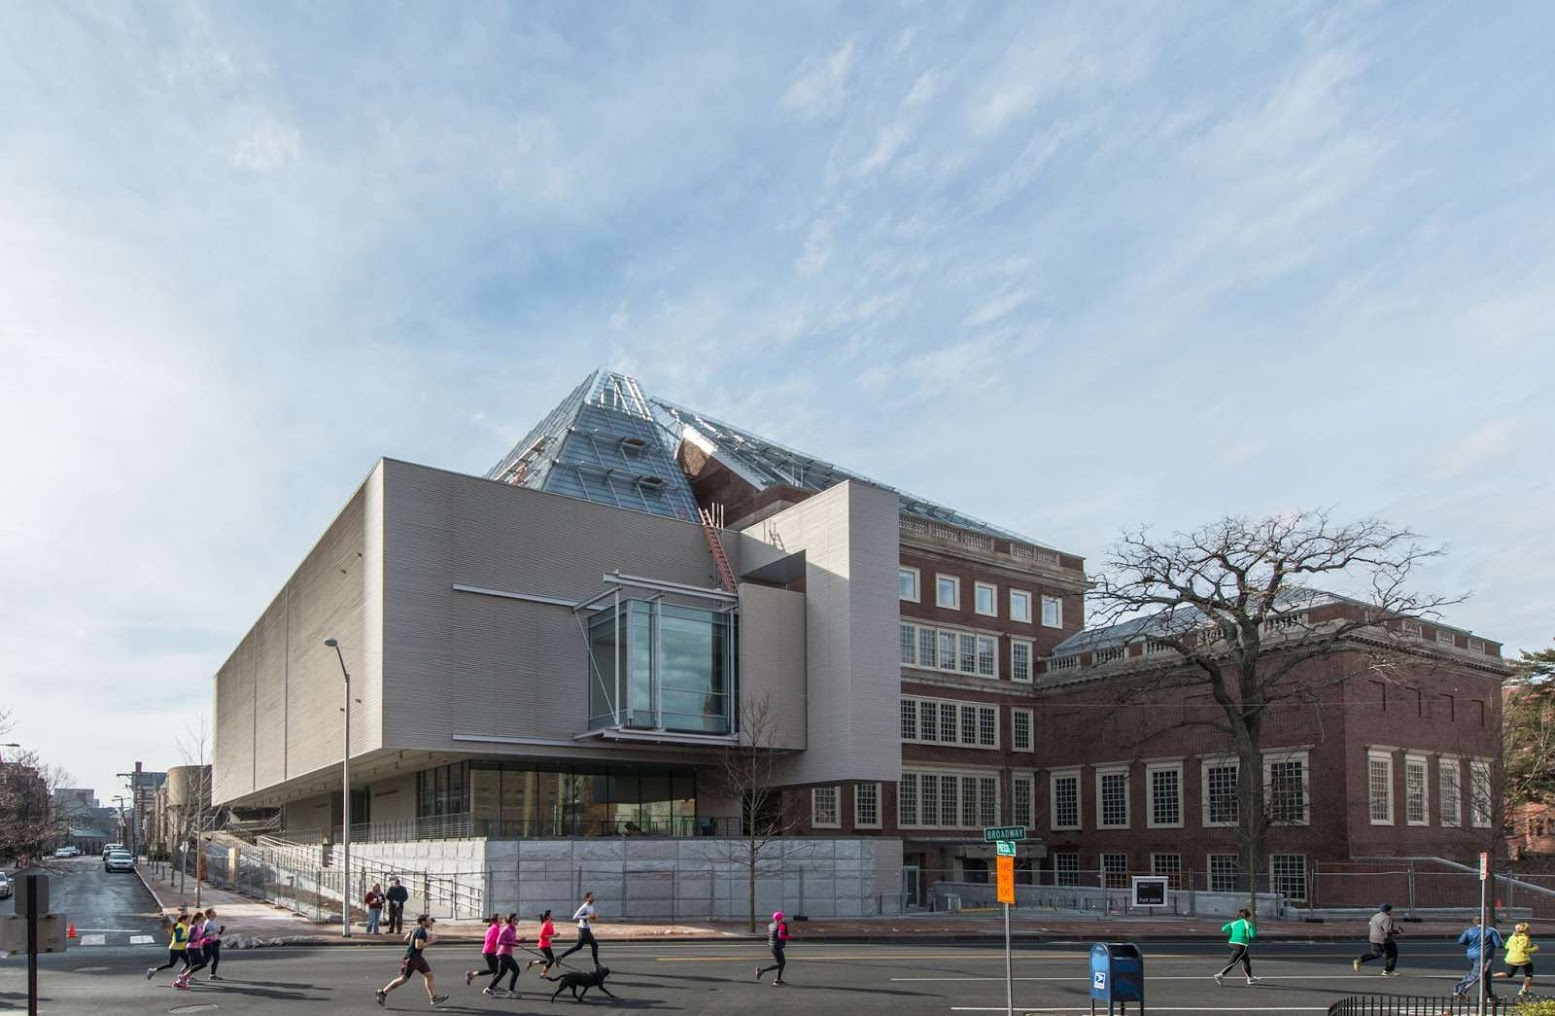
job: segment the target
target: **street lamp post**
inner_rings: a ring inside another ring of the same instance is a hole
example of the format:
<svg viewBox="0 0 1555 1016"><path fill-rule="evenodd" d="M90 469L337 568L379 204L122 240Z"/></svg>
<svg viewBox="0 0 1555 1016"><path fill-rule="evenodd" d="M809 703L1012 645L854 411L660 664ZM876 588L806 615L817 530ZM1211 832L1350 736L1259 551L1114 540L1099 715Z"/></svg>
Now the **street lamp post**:
<svg viewBox="0 0 1555 1016"><path fill-rule="evenodd" d="M140 801L139 789L136 784L136 778L134 773L118 773L117 776L129 780L130 786L130 798L132 806L133 821L128 828L128 841L126 845L132 857L138 857L136 827L142 820L142 809Z"/></svg>
<svg viewBox="0 0 1555 1016"><path fill-rule="evenodd" d="M343 856L342 879L342 937L351 937L350 831L351 815L349 758L350 752L350 706L351 702L350 677L337 639L329 636L323 643L336 651L344 681L342 784L342 835L341 839Z"/></svg>

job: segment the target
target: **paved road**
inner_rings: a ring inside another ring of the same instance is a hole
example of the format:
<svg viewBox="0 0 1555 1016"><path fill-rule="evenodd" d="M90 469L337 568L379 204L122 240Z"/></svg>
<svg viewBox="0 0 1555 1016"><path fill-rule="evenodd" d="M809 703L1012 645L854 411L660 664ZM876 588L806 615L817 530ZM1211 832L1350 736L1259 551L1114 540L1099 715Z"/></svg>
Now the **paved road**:
<svg viewBox="0 0 1555 1016"><path fill-rule="evenodd" d="M64 914L75 923L85 948L128 945L148 936L161 937L155 902L134 873L105 873L100 857L82 857L73 859L51 861L52 870L46 872L50 883L50 911ZM0 901L0 914L14 914L14 897ZM19 872L12 875L13 882L26 873Z"/></svg>
<svg viewBox="0 0 1555 1016"><path fill-rule="evenodd" d="M963 945L893 944L807 946L799 940L791 948L787 988L754 982L752 971L765 952L754 944L607 943L602 958L614 970L608 984L620 998L587 1002L595 1009L649 1010L693 1016L780 1012L786 1016L865 1013L953 1016L1004 1012L1003 950ZM42 986L50 1016L206 1011L223 1016L306 1013L377 1014L371 992L395 973L399 949L387 945L226 952L221 983L198 983L191 992L174 992L165 972L148 984L144 968L166 955L158 946L81 948L43 959ZM1255 950L1255 969L1264 982L1251 988L1237 981L1218 988L1208 976L1224 962L1224 950L1200 943L1146 943L1145 952L1150 1013L1318 1014L1339 997L1357 992L1446 995L1462 964L1457 948L1445 942L1406 942L1401 978L1355 975L1348 963L1357 950L1347 945L1272 943ZM1047 943L1018 949L1015 958L1015 1002L1018 1013L1088 1013L1087 943ZM438 1011L475 1014L551 1011L532 972L521 977L518 1001L487 999L463 983L462 970L479 959L470 946L434 945L428 954L442 989L453 996ZM0 963L0 1011L23 1005L24 977L16 956ZM406 1012L430 1010L419 981L391 994L388 1009Z"/></svg>

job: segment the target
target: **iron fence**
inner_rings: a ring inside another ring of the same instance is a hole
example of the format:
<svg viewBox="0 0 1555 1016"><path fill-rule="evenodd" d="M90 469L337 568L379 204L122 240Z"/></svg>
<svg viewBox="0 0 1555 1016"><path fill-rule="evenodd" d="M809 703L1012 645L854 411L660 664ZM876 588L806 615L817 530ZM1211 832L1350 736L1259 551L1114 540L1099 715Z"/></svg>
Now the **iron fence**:
<svg viewBox="0 0 1555 1016"><path fill-rule="evenodd" d="M1481 1012L1479 999L1429 996L1375 995L1349 997L1331 1004L1327 1010L1328 1016L1477 1016ZM1483 1012L1497 1016L1515 1016L1524 1000L1495 997L1485 1000Z"/></svg>

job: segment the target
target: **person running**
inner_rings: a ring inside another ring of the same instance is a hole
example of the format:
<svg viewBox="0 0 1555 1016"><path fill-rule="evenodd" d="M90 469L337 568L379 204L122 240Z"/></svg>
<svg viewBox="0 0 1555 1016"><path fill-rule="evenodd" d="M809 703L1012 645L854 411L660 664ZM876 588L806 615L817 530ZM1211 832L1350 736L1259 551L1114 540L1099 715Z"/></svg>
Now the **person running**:
<svg viewBox="0 0 1555 1016"><path fill-rule="evenodd" d="M1383 903L1369 921L1368 932L1369 951L1356 958L1352 964L1354 970L1358 973L1363 965L1377 958L1384 958L1383 976L1397 976L1395 971L1398 955L1397 943L1393 940L1402 933L1397 921L1391 916L1392 904Z"/></svg>
<svg viewBox="0 0 1555 1016"><path fill-rule="evenodd" d="M381 934L380 926L385 902L385 897L379 883L374 883L370 889L365 895L363 900L367 915L366 934Z"/></svg>
<svg viewBox="0 0 1555 1016"><path fill-rule="evenodd" d="M501 916L495 913L489 916L482 948L482 956L487 968L483 971L472 969L465 972L466 985L471 984L476 976L494 975L501 977L497 957L497 946L502 926Z"/></svg>
<svg viewBox="0 0 1555 1016"><path fill-rule="evenodd" d="M188 926L186 949L187 964L174 979L173 987L183 990L190 990L190 981L195 973L207 965L204 949L206 919L203 913L196 910Z"/></svg>
<svg viewBox="0 0 1555 1016"><path fill-rule="evenodd" d="M434 976L425 956L425 948L434 942L430 930L436 920L423 913L417 917L413 928L407 937L407 948L401 961L399 975L375 993L375 998L380 1007L386 1006L387 994L408 982L413 973L421 973L430 1003L436 1005L446 1002L449 996L436 994Z"/></svg>
<svg viewBox="0 0 1555 1016"><path fill-rule="evenodd" d="M401 884L397 877L390 877L390 888L384 893L388 911L389 933L396 935L403 935L403 918L404 908L408 900L408 891Z"/></svg>
<svg viewBox="0 0 1555 1016"><path fill-rule="evenodd" d="M160 966L147 967L146 980L151 980L157 972L182 964L186 970L190 964L187 954L188 926L185 917L180 916L176 918L164 918L164 927L169 931L170 937L168 948L168 962Z"/></svg>
<svg viewBox="0 0 1555 1016"><path fill-rule="evenodd" d="M221 936L224 932L226 926L217 924L217 914L214 908L210 908L205 911L206 920L205 931L205 954L209 964L208 980L221 980L217 972L219 965L221 949Z"/></svg>
<svg viewBox="0 0 1555 1016"><path fill-rule="evenodd" d="M517 913L510 913L501 928L496 947L496 958L500 966L487 988L483 989L483 994L496 997L517 997L516 983L521 971L513 955L514 948L523 940L517 935ZM510 974L508 986L504 993L499 986L504 973Z"/></svg>
<svg viewBox="0 0 1555 1016"><path fill-rule="evenodd" d="M538 948L544 959L533 959L528 962L527 967L531 967L538 963L544 963L540 974L544 978L557 962L552 946L555 930L551 910L547 909L539 917L540 926L538 936Z"/></svg>
<svg viewBox="0 0 1555 1016"><path fill-rule="evenodd" d="M1470 964L1470 969L1454 987L1454 995L1460 998L1467 998L1470 990L1478 986L1478 991L1488 998L1495 997L1490 985L1489 974L1496 952L1503 944L1500 934L1494 927L1483 928L1480 917L1476 915L1471 926L1459 936L1456 943L1466 946L1466 956Z"/></svg>
<svg viewBox="0 0 1555 1016"><path fill-rule="evenodd" d="M1534 973L1532 954L1539 951L1539 946L1531 943L1528 923L1520 922L1515 925L1513 934L1505 940L1505 960L1508 970L1493 975L1498 978L1512 978L1522 974L1522 985L1517 995L1526 997L1531 991Z"/></svg>
<svg viewBox="0 0 1555 1016"><path fill-rule="evenodd" d="M590 949L593 962L596 970L599 966L598 947L591 929L591 922L597 918L597 911L594 905L594 894L589 892L585 894L584 901L572 917L578 922L578 938L574 945L559 956L557 961L564 960L568 956L586 946Z"/></svg>
<svg viewBox="0 0 1555 1016"><path fill-rule="evenodd" d="M767 929L767 943L775 962L770 965L756 968L755 977L758 982L768 971L776 971L776 977L771 983L775 986L786 985L783 976L786 964L785 953L786 945L790 937L787 925L782 911L774 912Z"/></svg>
<svg viewBox="0 0 1555 1016"><path fill-rule="evenodd" d="M1222 933L1228 933L1231 952L1230 960L1224 968L1212 976L1217 984L1223 984L1223 977L1239 964L1246 977L1246 983L1250 985L1258 983L1260 979L1253 975L1249 955L1250 946L1256 935L1251 913L1246 908L1237 910L1237 919L1222 926Z"/></svg>

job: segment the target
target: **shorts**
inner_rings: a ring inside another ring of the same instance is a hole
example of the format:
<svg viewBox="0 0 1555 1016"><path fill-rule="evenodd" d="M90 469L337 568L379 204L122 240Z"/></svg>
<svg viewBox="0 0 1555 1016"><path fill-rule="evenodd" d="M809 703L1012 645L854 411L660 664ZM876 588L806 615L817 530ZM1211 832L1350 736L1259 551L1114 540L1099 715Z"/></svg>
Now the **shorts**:
<svg viewBox="0 0 1555 1016"><path fill-rule="evenodd" d="M431 969L424 957L419 954L413 957L408 955L402 959L400 967L400 975L407 977L414 972L418 972L425 976L431 973Z"/></svg>
<svg viewBox="0 0 1555 1016"><path fill-rule="evenodd" d="M1534 966L1531 961L1527 963L1516 965L1508 964L1507 977L1515 977L1519 975L1519 971L1523 971L1522 975L1530 978L1534 976Z"/></svg>

